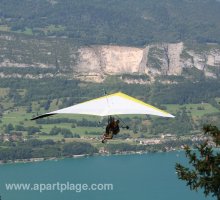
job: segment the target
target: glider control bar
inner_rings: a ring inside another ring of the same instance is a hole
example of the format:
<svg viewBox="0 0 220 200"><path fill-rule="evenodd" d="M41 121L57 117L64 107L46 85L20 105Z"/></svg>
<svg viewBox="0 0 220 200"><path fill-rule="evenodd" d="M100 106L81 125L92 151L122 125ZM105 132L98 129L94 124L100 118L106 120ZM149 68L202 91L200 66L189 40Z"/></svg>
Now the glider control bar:
<svg viewBox="0 0 220 200"><path fill-rule="evenodd" d="M30 120L34 120L46 117L53 115L56 115L54 114L43 114L45 115L41 115L33 118Z"/></svg>

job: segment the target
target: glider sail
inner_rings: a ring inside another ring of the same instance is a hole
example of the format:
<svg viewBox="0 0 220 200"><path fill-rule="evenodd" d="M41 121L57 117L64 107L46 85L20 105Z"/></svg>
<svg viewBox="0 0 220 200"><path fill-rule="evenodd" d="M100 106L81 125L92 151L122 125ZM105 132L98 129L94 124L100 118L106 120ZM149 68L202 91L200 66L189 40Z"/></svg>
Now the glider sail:
<svg viewBox="0 0 220 200"><path fill-rule="evenodd" d="M105 96L88 101L55 111L43 114L32 119L33 120L45 117L56 114L78 114L91 115L102 116L119 115L146 114L159 116L164 117L168 117L173 118L174 116L164 111L157 108L125 94L120 92Z"/></svg>

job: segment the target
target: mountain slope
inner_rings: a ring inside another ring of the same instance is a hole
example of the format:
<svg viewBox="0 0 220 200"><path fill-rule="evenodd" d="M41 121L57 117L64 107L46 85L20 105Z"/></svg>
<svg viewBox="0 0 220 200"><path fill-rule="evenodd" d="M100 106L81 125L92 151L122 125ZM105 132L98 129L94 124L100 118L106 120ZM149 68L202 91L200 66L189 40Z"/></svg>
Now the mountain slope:
<svg viewBox="0 0 220 200"><path fill-rule="evenodd" d="M153 0L128 0L124 1L116 0L88 0L37 0L21 0L18 4L16 0L0 0L0 30L39 36L46 36L69 37L80 43L85 45L98 44L112 44L130 46L142 46L154 42L178 42L182 41L213 42L220 42L220 11L220 2L213 0Z"/></svg>
<svg viewBox="0 0 220 200"><path fill-rule="evenodd" d="M138 78L140 83L153 82L157 77L166 76L181 76L185 78L197 79L203 76L214 78L218 78L220 73L220 45L214 44L203 44L165 43L152 44L141 48L124 46L104 45L80 46L69 39L60 39L56 38L52 39L21 36L14 34L0 34L0 77L18 77L37 78L58 75L58 76L67 75L70 79L77 78L89 81L103 81L109 75L116 75L131 74ZM144 80L139 78L134 75L145 75ZM130 79L124 77L125 82L134 81Z"/></svg>

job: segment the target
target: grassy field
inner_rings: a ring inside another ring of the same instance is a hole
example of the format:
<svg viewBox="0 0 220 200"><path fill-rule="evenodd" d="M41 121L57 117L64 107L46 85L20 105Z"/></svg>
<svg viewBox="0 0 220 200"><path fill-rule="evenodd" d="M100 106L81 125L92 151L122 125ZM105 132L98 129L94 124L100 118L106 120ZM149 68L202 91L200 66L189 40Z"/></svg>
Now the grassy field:
<svg viewBox="0 0 220 200"><path fill-rule="evenodd" d="M218 97L216 98L215 99L219 104L220 102L220 97Z"/></svg>
<svg viewBox="0 0 220 200"><path fill-rule="evenodd" d="M65 29L66 28L60 25L57 26L53 25L48 25L50 26L45 27L47 28L41 29L45 34L57 32L64 31Z"/></svg>
<svg viewBox="0 0 220 200"><path fill-rule="evenodd" d="M193 116L191 117L201 117L207 114L219 113L220 111L220 110L214 107L211 104L205 103L201 104L188 104L182 105L172 104L168 104L164 105L167 109L168 112L173 113L177 113L180 109L185 107L188 113L189 113Z"/></svg>
<svg viewBox="0 0 220 200"><path fill-rule="evenodd" d="M5 25L0 25L0 31L6 31L6 32L10 31L10 27L9 27Z"/></svg>
<svg viewBox="0 0 220 200"><path fill-rule="evenodd" d="M8 94L9 90L10 89L4 88L0 88L0 98L3 98Z"/></svg>
<svg viewBox="0 0 220 200"><path fill-rule="evenodd" d="M35 137L40 140L44 140L51 139L55 141L61 141L63 138L63 136L59 134L59 135L54 136L48 135L39 135Z"/></svg>
<svg viewBox="0 0 220 200"><path fill-rule="evenodd" d="M33 35L33 33L32 29L28 28L23 29L25 30L17 30L12 32L25 34L31 36Z"/></svg>

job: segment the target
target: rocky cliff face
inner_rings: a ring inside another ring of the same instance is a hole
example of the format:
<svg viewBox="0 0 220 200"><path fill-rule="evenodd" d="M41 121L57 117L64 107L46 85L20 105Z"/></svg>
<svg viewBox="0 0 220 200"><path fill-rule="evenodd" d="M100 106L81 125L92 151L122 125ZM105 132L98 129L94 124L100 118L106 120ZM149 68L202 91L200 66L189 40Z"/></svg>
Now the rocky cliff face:
<svg viewBox="0 0 220 200"><path fill-rule="evenodd" d="M82 75L91 80L100 81L108 75L122 74L133 73L139 72L144 73L141 69L142 62L144 49L135 48L131 47L107 46L93 46L91 47L86 47L79 49L79 53L78 62L76 68L77 71L76 76L82 76Z"/></svg>
<svg viewBox="0 0 220 200"><path fill-rule="evenodd" d="M206 45L206 48L201 47L197 49L190 48L181 43L171 44L167 44L158 44L147 46L144 48L124 47L116 46L93 46L80 48L78 54L78 61L75 67L76 71L75 76L80 77L84 79L97 81L101 81L108 75L131 74L145 74L149 76L152 82L155 77L163 75L171 75L182 76L184 69L188 69L193 68L203 72L205 76L216 78L218 75L217 73L220 66L220 47L217 45Z"/></svg>
<svg viewBox="0 0 220 200"><path fill-rule="evenodd" d="M193 74L202 74L207 77L218 78L220 75L220 45L214 44L206 44L202 45L196 44L186 45L182 43L168 44L169 43L158 44L154 44L141 48L107 45L99 45L79 47L74 43L67 39L63 39L57 40L56 38L42 39L14 35L0 34L0 77L33 77L38 78L50 76L68 76L68 78L78 78L87 81L92 81L101 82L109 75L119 75L119 77L126 74L130 76L123 76L123 80L129 83L140 83L153 82L158 77L165 75L183 76L189 79ZM34 77L30 67L37 69L40 73L35 72Z"/></svg>

